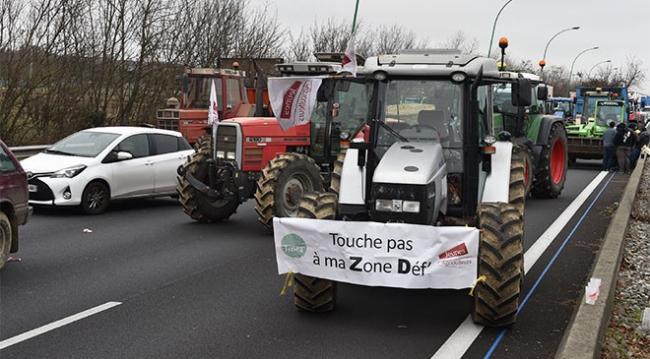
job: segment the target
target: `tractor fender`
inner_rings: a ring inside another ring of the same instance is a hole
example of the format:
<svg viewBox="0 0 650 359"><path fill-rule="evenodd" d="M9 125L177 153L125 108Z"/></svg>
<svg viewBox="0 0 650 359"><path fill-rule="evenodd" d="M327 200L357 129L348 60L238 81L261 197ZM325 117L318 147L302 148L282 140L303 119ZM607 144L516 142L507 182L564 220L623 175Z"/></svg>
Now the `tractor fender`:
<svg viewBox="0 0 650 359"><path fill-rule="evenodd" d="M494 144L496 151L492 156L491 163L491 171L487 175L482 195L480 202L498 202L509 203L510 173L512 157L513 143L504 141L499 141Z"/></svg>
<svg viewBox="0 0 650 359"><path fill-rule="evenodd" d="M538 131L537 138L535 142L532 147L532 151L534 162L535 167L539 166L538 161L541 156L541 152L548 141L550 132L552 127L555 123L561 123L564 127L564 120L558 116L550 115L546 115L541 118Z"/></svg>
<svg viewBox="0 0 650 359"><path fill-rule="evenodd" d="M359 205L363 206L365 203L365 192L364 181L366 173L366 166L360 167L358 164L358 160L359 150L355 148L348 148L346 153L341 172L341 181L339 191L339 205Z"/></svg>

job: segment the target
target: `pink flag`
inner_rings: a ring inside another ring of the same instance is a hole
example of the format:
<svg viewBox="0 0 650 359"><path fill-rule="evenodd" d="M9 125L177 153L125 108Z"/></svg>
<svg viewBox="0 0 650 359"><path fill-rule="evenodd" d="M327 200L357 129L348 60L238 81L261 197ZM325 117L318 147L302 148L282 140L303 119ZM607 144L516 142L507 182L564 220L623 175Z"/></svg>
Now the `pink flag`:
<svg viewBox="0 0 650 359"><path fill-rule="evenodd" d="M337 73L345 72L349 72L355 77L357 73L357 64L355 50L355 36L353 33L350 37L342 62L342 68Z"/></svg>
<svg viewBox="0 0 650 359"><path fill-rule="evenodd" d="M210 96L210 100L208 116L208 124L211 125L216 122L219 122L218 111L218 105L214 79L212 80Z"/></svg>
<svg viewBox="0 0 650 359"><path fill-rule="evenodd" d="M314 107L316 102L316 94L323 77L312 77L308 78L300 77L278 77L278 78L268 78L268 87L271 105L279 124L284 131L292 127L309 122Z"/></svg>

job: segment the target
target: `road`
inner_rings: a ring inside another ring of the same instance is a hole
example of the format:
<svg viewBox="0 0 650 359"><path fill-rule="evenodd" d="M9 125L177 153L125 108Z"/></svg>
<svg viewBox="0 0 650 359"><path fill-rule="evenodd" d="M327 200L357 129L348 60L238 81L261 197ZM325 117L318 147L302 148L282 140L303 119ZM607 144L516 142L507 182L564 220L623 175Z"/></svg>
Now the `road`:
<svg viewBox="0 0 650 359"><path fill-rule="evenodd" d="M530 199L526 205L526 273L518 322L510 329L490 329L464 324L471 309L468 290L412 290L339 285L337 311L319 315L295 312L290 288L286 296L280 296L285 276L278 276L272 235L257 223L251 200L242 206L229 222L202 225L187 217L172 198L114 204L104 215L88 216L69 209L37 210L29 224L21 228L20 261L9 262L0 275L0 357L5 358L23 357L144 358L210 357L215 358L429 358L437 354L442 357L547 358L555 353L609 222L612 203L619 200L628 175L607 173L552 242L547 236L540 241L551 243L536 261L530 249L599 173L597 162L586 161L570 168L564 193L555 200Z"/></svg>

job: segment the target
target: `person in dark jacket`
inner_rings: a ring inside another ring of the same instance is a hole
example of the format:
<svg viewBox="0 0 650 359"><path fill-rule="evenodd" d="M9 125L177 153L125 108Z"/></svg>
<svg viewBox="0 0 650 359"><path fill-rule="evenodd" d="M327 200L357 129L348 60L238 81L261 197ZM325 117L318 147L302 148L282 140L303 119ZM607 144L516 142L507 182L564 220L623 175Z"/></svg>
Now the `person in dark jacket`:
<svg viewBox="0 0 650 359"><path fill-rule="evenodd" d="M644 145L648 146L650 142L650 132L648 132L645 126L641 126L640 132L638 135L638 141L635 147L631 152L631 168L634 168L639 157L642 149Z"/></svg>
<svg viewBox="0 0 650 359"><path fill-rule="evenodd" d="M604 131L603 138L604 151L603 156L603 171L609 171L616 168L616 156L614 143L614 139L617 132L615 128L615 121L609 121L609 127Z"/></svg>
<svg viewBox="0 0 650 359"><path fill-rule="evenodd" d="M616 147L616 153L618 161L619 167L619 171L625 173L629 173L631 168L630 165L630 149L636 145L636 134L630 129L626 127L624 123L620 123L616 126L617 130L616 135L614 139L614 144Z"/></svg>

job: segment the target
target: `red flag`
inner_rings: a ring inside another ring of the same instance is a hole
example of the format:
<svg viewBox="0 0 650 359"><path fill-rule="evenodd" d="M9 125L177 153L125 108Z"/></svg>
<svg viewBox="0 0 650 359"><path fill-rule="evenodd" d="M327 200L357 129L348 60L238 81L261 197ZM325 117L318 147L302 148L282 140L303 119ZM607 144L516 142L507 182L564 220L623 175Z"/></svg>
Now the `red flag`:
<svg viewBox="0 0 650 359"><path fill-rule="evenodd" d="M342 68L337 73L345 72L349 72L355 77L357 73L357 64L355 50L355 36L356 35L352 34L348 42L347 48L344 55L342 62Z"/></svg>

